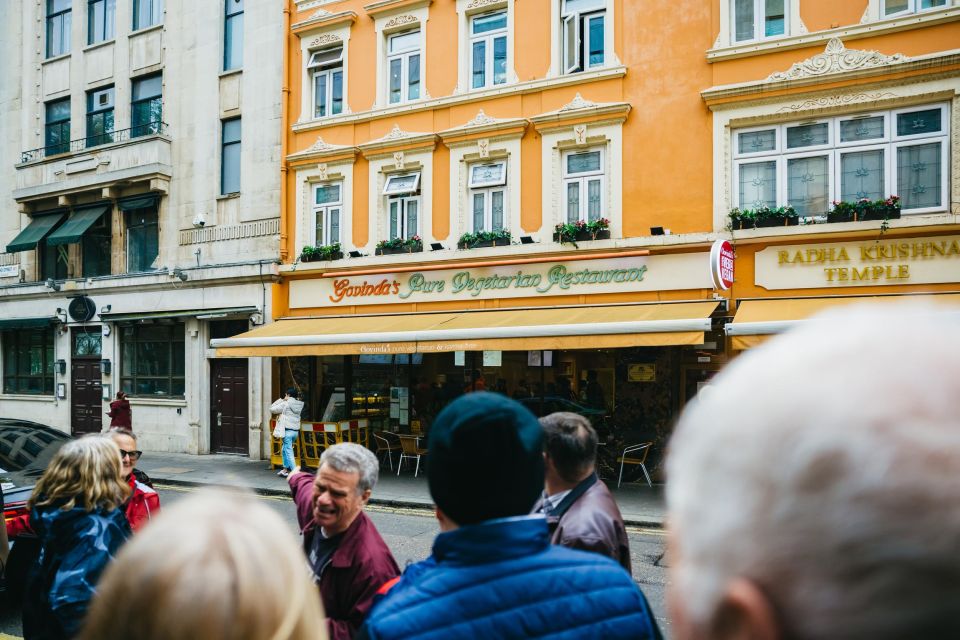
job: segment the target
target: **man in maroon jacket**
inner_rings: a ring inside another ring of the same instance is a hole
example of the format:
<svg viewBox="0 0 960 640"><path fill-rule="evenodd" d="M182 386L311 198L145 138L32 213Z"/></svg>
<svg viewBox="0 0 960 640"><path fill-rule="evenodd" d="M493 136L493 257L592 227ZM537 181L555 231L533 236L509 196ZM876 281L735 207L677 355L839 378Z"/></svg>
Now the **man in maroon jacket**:
<svg viewBox="0 0 960 640"><path fill-rule="evenodd" d="M350 639L362 624L380 587L399 575L399 568L389 549L363 510L377 481L379 464L374 454L358 444L344 443L327 448L322 455L316 476L295 470L288 479L296 506L305 551L323 600L331 640Z"/></svg>

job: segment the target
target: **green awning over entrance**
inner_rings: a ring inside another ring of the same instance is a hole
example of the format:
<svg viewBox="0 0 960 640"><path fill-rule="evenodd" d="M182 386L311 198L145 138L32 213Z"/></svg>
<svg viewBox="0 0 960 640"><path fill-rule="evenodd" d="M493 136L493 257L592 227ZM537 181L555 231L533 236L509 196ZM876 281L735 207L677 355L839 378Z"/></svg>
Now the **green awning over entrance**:
<svg viewBox="0 0 960 640"><path fill-rule="evenodd" d="M59 320L54 317L30 317L28 318L10 318L0 319L0 330L6 330L25 329L49 327Z"/></svg>
<svg viewBox="0 0 960 640"><path fill-rule="evenodd" d="M159 199L159 194L153 193L149 193L141 195L123 198L117 201L117 205L121 211L127 211L153 207Z"/></svg>
<svg viewBox="0 0 960 640"><path fill-rule="evenodd" d="M86 231L109 209L111 205L102 205L95 207L77 211L61 226L48 236L46 242L50 246L75 243L79 242Z"/></svg>
<svg viewBox="0 0 960 640"><path fill-rule="evenodd" d="M59 212L51 214L43 215L34 217L28 226L21 231L6 247L6 253L12 253L34 249L41 240L63 219L65 212Z"/></svg>

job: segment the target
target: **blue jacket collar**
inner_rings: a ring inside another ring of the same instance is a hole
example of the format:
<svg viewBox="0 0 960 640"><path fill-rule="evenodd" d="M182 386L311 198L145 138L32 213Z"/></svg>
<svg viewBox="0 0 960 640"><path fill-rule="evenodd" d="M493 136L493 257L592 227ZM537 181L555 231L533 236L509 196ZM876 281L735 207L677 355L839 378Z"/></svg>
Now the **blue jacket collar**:
<svg viewBox="0 0 960 640"><path fill-rule="evenodd" d="M436 537L433 547L433 555L437 562L448 562L462 564L489 563L519 557L527 556L546 550L550 544L548 526L545 518L541 513L486 521L479 524L461 527L453 531L442 533Z"/></svg>

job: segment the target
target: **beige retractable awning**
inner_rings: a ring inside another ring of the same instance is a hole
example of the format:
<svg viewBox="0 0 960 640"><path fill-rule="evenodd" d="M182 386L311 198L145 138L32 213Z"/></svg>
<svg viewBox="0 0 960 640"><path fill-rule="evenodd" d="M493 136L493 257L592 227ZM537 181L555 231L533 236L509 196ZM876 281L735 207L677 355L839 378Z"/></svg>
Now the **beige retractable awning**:
<svg viewBox="0 0 960 640"><path fill-rule="evenodd" d="M857 303L877 304L906 299L944 305L960 312L960 293L945 293L943 294L924 294L861 296L842 296L757 300L744 300L739 303L734 319L725 327L727 335L731 336L732 348L740 350L757 346L773 335L780 333L826 309Z"/></svg>
<svg viewBox="0 0 960 640"><path fill-rule="evenodd" d="M340 355L389 353L431 353L452 351L589 349L640 346L689 345L703 344L704 332L711 328L710 316L718 304L717 300L688 302L533 309L522 309L370 316L342 316L325 318L283 319L231 338L210 341L218 357Z"/></svg>

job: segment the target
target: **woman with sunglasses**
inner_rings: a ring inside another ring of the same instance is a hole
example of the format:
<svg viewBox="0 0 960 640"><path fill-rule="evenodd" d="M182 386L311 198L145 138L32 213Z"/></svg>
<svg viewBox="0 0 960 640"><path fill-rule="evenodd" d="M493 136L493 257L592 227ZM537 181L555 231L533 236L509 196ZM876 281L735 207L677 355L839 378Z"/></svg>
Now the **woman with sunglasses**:
<svg viewBox="0 0 960 640"><path fill-rule="evenodd" d="M137 447L137 442L135 434L127 429L116 427L110 429L109 434L120 449L123 477L130 487L131 491L131 497L123 507L127 518L133 531L137 531L153 517L160 509L159 494L153 489L152 484L146 474L139 470L134 468L142 453Z"/></svg>

